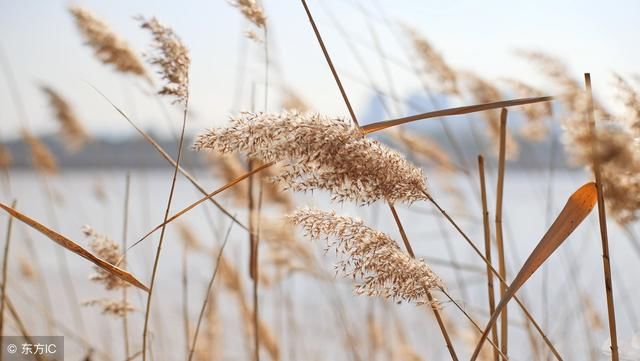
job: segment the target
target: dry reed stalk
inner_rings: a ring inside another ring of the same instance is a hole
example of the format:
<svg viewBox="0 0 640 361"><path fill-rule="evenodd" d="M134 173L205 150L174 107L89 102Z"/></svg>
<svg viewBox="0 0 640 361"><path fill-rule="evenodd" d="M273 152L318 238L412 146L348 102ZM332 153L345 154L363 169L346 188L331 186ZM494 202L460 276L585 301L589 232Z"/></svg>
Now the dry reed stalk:
<svg viewBox="0 0 640 361"><path fill-rule="evenodd" d="M494 284L493 282L494 278L491 272L490 265L492 264L491 247L491 241L489 219L489 213L487 205L487 197L485 176L484 167L484 160L482 156L478 156L478 164L480 183L482 207L483 228L485 251L485 256L488 263L486 268L487 278L488 299L489 311L489 315L492 315L495 311L495 297ZM499 345L497 326L492 327L492 340L494 344ZM493 355L493 360L497 361L499 356L497 350L494 350Z"/></svg>
<svg viewBox="0 0 640 361"><path fill-rule="evenodd" d="M471 95L475 100L481 103L486 103L495 101L501 98L501 91L488 81L472 73L467 72L464 76ZM487 111L483 113L487 126L487 131L489 136L495 145L499 146L500 139L501 135L500 130L500 117L497 111ZM515 159L518 157L519 147L515 138L509 133L506 134L506 154L508 159Z"/></svg>
<svg viewBox="0 0 640 361"><path fill-rule="evenodd" d="M508 100L487 102L487 103L443 109L394 119L376 122L362 126L361 129L367 134L400 125L426 119L437 118L448 116L460 115L497 109L552 101L554 96L545 96L543 97L523 98Z"/></svg>
<svg viewBox="0 0 640 361"><path fill-rule="evenodd" d="M193 336L193 340L190 347L189 352L188 361L192 361L195 350L197 350L197 341L202 320L204 316L205 311L209 306L210 312L214 312L216 305L213 303L209 303L214 296L211 291L212 291L215 279L224 261L223 257L223 253L229 238L232 229L233 223L231 223L227 231L216 257L214 269L206 290L205 296L196 325L195 331ZM231 271L227 270L227 279L228 283L235 291L240 291L240 283L239 278L231 280L232 275ZM213 325L209 324L208 330L213 330ZM220 272L224 273L225 271Z"/></svg>
<svg viewBox="0 0 640 361"><path fill-rule="evenodd" d="M146 354L148 323L150 313L152 296L158 265L166 228L166 222L169 214L174 193L177 176L182 155L182 151L188 111L189 89L189 75L190 59L188 50L172 29L162 24L155 18L146 20L141 17L137 19L141 22L141 27L148 30L152 35L155 52L149 59L150 63L159 67L159 71L166 83L157 94L174 97L174 103L180 103L183 107L183 116L180 137L178 143L178 152L172 178L170 190L164 215L164 220L155 256L146 308L143 335L143 361L146 360Z"/></svg>
<svg viewBox="0 0 640 361"><path fill-rule="evenodd" d="M348 110L352 120L357 127L359 127L359 122L358 124L357 118L349 100L335 68L328 52L325 46L321 36L311 13L308 7L306 0L301 0L303 6L308 17L310 23L312 27L317 40L321 48L326 61L333 75L335 81L339 89L346 106Z"/></svg>
<svg viewBox="0 0 640 361"><path fill-rule="evenodd" d="M46 86L42 86L41 89L46 94L49 99L50 105L54 109L57 119L60 124L60 132L63 138L65 147L72 151L77 151L83 147L91 138L83 126L69 103L57 92L53 88Z"/></svg>
<svg viewBox="0 0 640 361"><path fill-rule="evenodd" d="M24 323L20 317L15 307L8 297L3 293L3 300L5 301L6 307L16 323L18 329L23 337L27 342L31 344L36 344L31 337L31 333L27 329ZM35 353L34 358L39 361L44 361L45 359L41 354ZM6 287L4 283L0 284L0 288L4 289ZM2 357L0 354L0 359ZM4 333L1 334L4 335Z"/></svg>
<svg viewBox="0 0 640 361"><path fill-rule="evenodd" d="M30 150L32 163L35 169L44 174L49 175L56 174L58 170L57 162L55 157L48 147L39 139L23 128L22 133L23 140L28 146Z"/></svg>
<svg viewBox="0 0 640 361"><path fill-rule="evenodd" d="M123 206L123 217L122 240L121 246L123 251L127 249L127 242L129 218L129 206L131 177L129 171L126 176L125 185L125 192ZM128 317L127 312L125 312L122 317L122 321L124 344L125 358L129 360L130 354L129 336ZM128 302L127 286L122 289L122 303L126 305ZM123 262L126 266L126 256L123 256Z"/></svg>
<svg viewBox="0 0 640 361"><path fill-rule="evenodd" d="M8 220L7 227L3 257L2 270L2 281L0 305L0 335L4 335L4 313L5 305L7 298L6 292L7 292L8 269L8 265L10 245L12 233L13 217L10 215ZM17 202L15 199L12 203L12 208L15 208ZM0 354L0 361L2 360L2 356ZM4 354L4 349L2 353Z"/></svg>
<svg viewBox="0 0 640 361"><path fill-rule="evenodd" d="M549 131L548 126L544 123L545 119L551 117L553 114L552 104L548 102L546 103L542 103L523 106L521 109L526 118L527 122L520 130L520 134L526 139L537 142L542 141L547 135ZM545 95L541 90L534 87L521 81L513 79L508 79L507 82L515 91L520 97L539 97Z"/></svg>
<svg viewBox="0 0 640 361"><path fill-rule="evenodd" d="M507 279L503 233L502 219L504 180L506 150L507 118L507 109L503 108L500 115L499 136L498 179L497 177L495 216L495 221L496 241L498 253L498 269L501 277L506 280ZM500 338L500 347L503 354L508 356L508 317L507 308L505 308L501 315ZM500 298L503 299L506 293L507 285L501 282L500 287Z"/></svg>
<svg viewBox="0 0 640 361"><path fill-rule="evenodd" d="M254 361L260 361L260 354L259 309L258 296L259 274L259 257L258 253L259 249L259 237L256 223L258 222L255 202L254 187L255 184L253 174L248 178L248 193L249 241L249 274L252 280L253 302L253 320ZM248 172L251 173L253 166L253 158L248 158Z"/></svg>
<svg viewBox="0 0 640 361"><path fill-rule="evenodd" d="M593 170L597 191L598 215L601 239L604 277L605 281L605 289L608 313L608 322L610 334L610 340L611 356L613 361L619 361L614 299L610 261L608 235L607 228L605 202L604 197L602 179L600 171L600 162L598 157L594 157ZM587 115L590 129L593 134L593 140L592 144L593 150L593 154L598 154L598 150L599 144L596 131L596 121L594 108L590 74L585 72L585 85L588 96L588 110Z"/></svg>
<svg viewBox="0 0 640 361"><path fill-rule="evenodd" d="M130 73L141 77L150 82L151 81L140 59L124 40L114 33L108 25L89 10L78 6L72 6L68 9L74 17L78 28L86 40L88 45L94 49L96 57L105 64L113 65L119 72L126 73Z"/></svg>
<svg viewBox="0 0 640 361"><path fill-rule="evenodd" d="M412 44L416 54L422 63L424 73L433 78L433 83L439 86L439 91L455 96L460 95L460 91L458 85L458 81L456 72L432 46L427 39L421 36L415 29L408 25L402 24L403 29L408 36Z"/></svg>
<svg viewBox="0 0 640 361"><path fill-rule="evenodd" d="M438 324L441 332L445 341L446 346L453 361L457 361L458 358L450 338L449 333L439 309L438 301L434 299L429 289L426 287L425 292L430 305ZM389 202L389 206L399 231L407 252L414 261L416 258L405 231L403 226L397 213L394 206ZM437 287L444 293L444 287L442 284Z"/></svg>
<svg viewBox="0 0 640 361"><path fill-rule="evenodd" d="M195 149L210 149L225 153L236 151L245 152L249 157L259 159L264 162L285 161L282 173L274 178L286 188L298 191L307 191L315 189L324 189L332 192L332 198L337 201L353 200L361 204L366 204L383 199L390 202L405 201L410 202L425 198L421 195L426 185L421 170L411 164L398 153L376 141L366 137L356 128L339 119L332 119L313 114L301 114L284 112L280 114L250 113L242 113L239 118L232 118L230 128L214 129L198 137L195 144Z"/></svg>

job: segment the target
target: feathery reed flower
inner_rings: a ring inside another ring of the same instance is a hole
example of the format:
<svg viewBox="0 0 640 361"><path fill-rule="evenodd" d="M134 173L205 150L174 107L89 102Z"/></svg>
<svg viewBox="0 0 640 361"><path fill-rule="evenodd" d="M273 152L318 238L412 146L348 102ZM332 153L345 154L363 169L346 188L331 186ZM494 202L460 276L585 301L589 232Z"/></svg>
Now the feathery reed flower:
<svg viewBox="0 0 640 361"><path fill-rule="evenodd" d="M497 101L501 99L501 93L493 84L470 72L465 72L464 76L471 95L477 102L482 103ZM496 109L482 112L488 126L486 131L496 147L499 146L500 134L500 110ZM517 142L512 135L508 128L506 134L506 159L516 159L519 152L519 147Z"/></svg>
<svg viewBox="0 0 640 361"><path fill-rule="evenodd" d="M434 85L440 86L439 90L447 94L454 95L459 95L458 81L456 72L432 46L428 40L420 35L415 29L408 25L403 24L403 28L413 44L413 48L420 59L422 63L425 73L431 76L435 77Z"/></svg>
<svg viewBox="0 0 640 361"><path fill-rule="evenodd" d="M7 147L2 144L0 144L0 169L5 170L7 170L10 166L12 162L13 158L11 153L8 149Z"/></svg>
<svg viewBox="0 0 640 361"><path fill-rule="evenodd" d="M244 112L238 118L232 118L230 128L213 129L199 136L195 143L195 149L209 149L224 153L239 151L264 162L277 161L285 161L282 172L272 179L295 191L306 191L321 189L331 191L333 199L338 201L353 200L359 203L368 204L378 200L385 200L389 202L404 201L409 202L425 199L426 182L421 170L409 162L399 153L390 149L379 142L367 137L358 129L343 120L324 117L317 114L288 112L276 114Z"/></svg>
<svg viewBox="0 0 640 361"><path fill-rule="evenodd" d="M553 115L552 104L551 102L543 102L541 103L525 105L520 108L524 114L527 122L520 130L520 134L525 138L532 141L542 141L548 132L548 127L544 122L545 120ZM515 91L519 97L540 97L545 95L545 93L538 89L521 81L513 79L508 79L507 82Z"/></svg>
<svg viewBox="0 0 640 361"><path fill-rule="evenodd" d="M188 50L171 28L165 26L159 22L156 18L152 17L151 19L138 18L142 22L141 27L150 31L155 42L154 47L158 53L150 58L150 63L160 67L162 76L167 82L159 92L159 94L177 97L175 102L185 103L188 97L189 74L190 59Z"/></svg>
<svg viewBox="0 0 640 361"><path fill-rule="evenodd" d="M69 104L61 95L51 88L47 86L42 86L41 88L48 97L51 105L54 109L58 120L61 126L61 134L64 139L64 143L67 148L74 151L79 149L89 140L89 136Z"/></svg>
<svg viewBox="0 0 640 361"><path fill-rule="evenodd" d="M111 30L109 26L102 20L97 17L89 10L78 6L72 6L68 9L74 17L78 28L90 46L94 49L97 58L104 63L112 65L119 71L125 73L131 73L144 78L145 80L150 81L143 64L133 50L129 47L127 43Z"/></svg>
<svg viewBox="0 0 640 361"><path fill-rule="evenodd" d="M92 300L86 301L81 304L84 306L98 306L102 308L102 313L107 315L111 315L117 317L123 317L130 312L137 310L133 305L128 302L123 300L101 299Z"/></svg>
<svg viewBox="0 0 640 361"><path fill-rule="evenodd" d="M301 225L311 239L326 240L328 248L332 248L345 256L335 267L347 277L353 278L357 283L355 287L356 293L372 296L381 296L397 301L407 301L419 304L429 303L427 293L431 290L444 289L444 284L428 265L421 260L413 258L401 250L397 243L387 235L374 229L368 227L360 220L345 216L338 216L333 212L305 208L296 210L289 218L295 225Z"/></svg>
<svg viewBox="0 0 640 361"><path fill-rule="evenodd" d="M104 235L97 233L94 229L89 226L83 226L83 232L89 239L89 245L94 254L105 261L115 266L121 259L123 254L120 245L111 239ZM129 283L124 281L99 267L94 267L96 273L90 277L91 280L99 283L103 283L107 290L122 288L130 285ZM120 268L124 265L120 264Z"/></svg>
<svg viewBox="0 0 640 361"><path fill-rule="evenodd" d="M47 146L39 139L23 128L22 133L24 141L30 149L33 166L39 171L48 174L53 174L57 173L58 169L56 158Z"/></svg>
<svg viewBox="0 0 640 361"><path fill-rule="evenodd" d="M640 138L640 95L636 89L634 89L632 85L618 74L614 74L615 88L617 93L617 97L623 104L625 110L624 119L635 138Z"/></svg>
<svg viewBox="0 0 640 361"><path fill-rule="evenodd" d="M262 8L258 4L255 0L234 0L229 3L233 6L239 9L245 17L249 21L259 28L264 28L266 25L266 17Z"/></svg>

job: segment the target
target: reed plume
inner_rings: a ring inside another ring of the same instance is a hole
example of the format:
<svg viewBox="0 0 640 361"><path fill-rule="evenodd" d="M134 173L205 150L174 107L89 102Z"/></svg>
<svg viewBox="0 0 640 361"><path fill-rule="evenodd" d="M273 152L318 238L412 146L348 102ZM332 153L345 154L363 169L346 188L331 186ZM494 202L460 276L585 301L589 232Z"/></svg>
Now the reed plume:
<svg viewBox="0 0 640 361"><path fill-rule="evenodd" d="M371 296L381 296L396 301L405 301L421 304L429 303L427 293L432 290L440 290L444 288L444 284L428 265L421 260L413 258L401 250L397 243L387 235L366 226L362 221L346 216L338 216L333 212L306 208L297 210L288 218L295 224L303 227L307 235L312 239L326 241L328 247L345 256L335 267L346 277L351 278L356 282L355 293Z"/></svg>
<svg viewBox="0 0 640 361"><path fill-rule="evenodd" d="M246 30L244 33L247 38L255 42L256 43L263 43L264 41L255 31L251 30Z"/></svg>
<svg viewBox="0 0 640 361"><path fill-rule="evenodd" d="M172 96L176 98L174 102L179 103L186 103L188 96L190 58L188 50L172 29L162 24L154 17L147 20L141 17L137 18L141 23L141 27L150 31L154 41L155 55L150 56L150 63L161 67L159 72L166 83L158 93L164 95Z"/></svg>
<svg viewBox="0 0 640 361"><path fill-rule="evenodd" d="M425 73L434 78L433 83L439 87L438 90L446 94L455 95L460 95L458 84L457 73L432 46L430 42L409 25L403 24L402 26L411 41L416 54L421 62Z"/></svg>
<svg viewBox="0 0 640 361"><path fill-rule="evenodd" d="M228 128L213 129L197 137L195 149L211 149L222 153L243 152L248 156L265 162L284 161L283 171L272 179L285 187L296 191L311 191L315 189L329 190L334 201L354 200L360 204L369 204L378 200L385 200L392 203L399 201L410 202L425 199L426 182L421 170L409 162L399 153L364 135L359 129L340 119L327 118L316 114L288 112L278 114L256 113L244 112L239 117L231 118L231 124Z"/></svg>
<svg viewBox="0 0 640 361"><path fill-rule="evenodd" d="M58 170L57 162L55 157L48 147L39 139L23 128L22 135L24 141L30 149L32 162L34 168L43 173L48 174L56 174Z"/></svg>
<svg viewBox="0 0 640 361"><path fill-rule="evenodd" d="M187 223L183 222L177 222L177 232L187 248L190 249L197 250L202 248L202 244L191 227Z"/></svg>
<svg viewBox="0 0 640 361"><path fill-rule="evenodd" d="M636 89L626 80L617 74L614 74L614 86L616 91L617 99L621 101L624 107L624 111L623 118L627 126L630 130L633 136L636 138L640 137L640 95Z"/></svg>
<svg viewBox="0 0 640 361"><path fill-rule="evenodd" d="M86 301L81 304L84 306L100 306L102 314L111 315L117 317L123 317L130 312L137 310L133 305L124 300L100 299Z"/></svg>
<svg viewBox="0 0 640 361"><path fill-rule="evenodd" d="M119 243L114 241L105 235L99 234L92 228L89 226L83 226L83 232L88 239L89 245L93 253L98 257L112 265L117 265L122 258L123 254ZM131 286L130 284L99 267L94 267L96 273L90 277L91 280L103 284L107 290L118 289ZM118 267L124 267L121 261Z"/></svg>
<svg viewBox="0 0 640 361"><path fill-rule="evenodd" d="M87 9L74 5L68 9L74 17L78 28L84 37L88 45L92 47L97 58L105 64L112 65L119 71L123 73L130 73L144 78L145 80L151 81L142 63L139 58L126 42L115 33L111 29L104 21L100 19Z"/></svg>
<svg viewBox="0 0 640 361"><path fill-rule="evenodd" d="M526 139L537 142L543 140L547 135L549 131L548 127L545 123L545 120L553 115L552 102L544 102L541 103L525 105L520 108L524 115L527 121L525 125L520 130L520 134ZM508 79L507 82L510 87L514 90L519 97L540 97L546 95L543 91L521 81L513 79Z"/></svg>
<svg viewBox="0 0 640 361"><path fill-rule="evenodd" d="M472 97L479 103L486 103L500 100L502 98L500 90L486 80L470 72L465 72L464 77L469 91ZM483 112L483 116L487 124L487 132L494 145L498 147L500 139L500 111L496 109ZM517 142L510 132L506 133L506 159L516 159L519 152L519 147Z"/></svg>
<svg viewBox="0 0 640 361"><path fill-rule="evenodd" d="M71 107L70 105L60 94L50 87L46 86L42 86L41 89L48 97L51 105L55 112L57 120L59 121L61 128L60 132L63 138L65 146L70 150L74 151L78 150L89 141L90 137Z"/></svg>
<svg viewBox="0 0 640 361"><path fill-rule="evenodd" d="M229 3L233 6L237 8L241 11L245 18L259 28L264 28L266 25L266 17L264 13L263 8L254 0L234 0Z"/></svg>

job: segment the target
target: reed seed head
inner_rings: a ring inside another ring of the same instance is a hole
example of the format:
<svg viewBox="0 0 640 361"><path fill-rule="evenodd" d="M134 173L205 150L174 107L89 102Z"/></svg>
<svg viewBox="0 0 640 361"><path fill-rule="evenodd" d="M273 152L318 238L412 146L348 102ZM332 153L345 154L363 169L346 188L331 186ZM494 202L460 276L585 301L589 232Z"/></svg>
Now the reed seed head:
<svg viewBox="0 0 640 361"><path fill-rule="evenodd" d="M525 105L519 108L524 113L527 123L521 128L520 133L524 138L534 142L542 141L548 134L548 127L545 123L545 120L553 115L552 102L541 102L541 103ZM514 90L519 97L541 97L546 95L544 92L530 85L518 80L510 79L506 81L510 87Z"/></svg>
<svg viewBox="0 0 640 361"><path fill-rule="evenodd" d="M265 162L282 161L282 172L273 178L287 189L298 191L310 191L317 189L330 191L334 200L339 201L352 200L362 204L368 204L382 199L393 203L399 201L411 202L425 198L426 183L421 170L409 162L399 153L364 135L359 129L340 119L334 119L308 113L285 112L278 114L244 112L238 117L231 119L231 125L226 128L213 129L197 137L195 149L211 149L222 153L243 152L248 156Z"/></svg>
<svg viewBox="0 0 640 361"><path fill-rule="evenodd" d="M64 143L67 148L74 151L79 150L90 139L89 135L67 101L57 92L48 86L43 86L42 89L49 99L51 105L54 110L61 127L61 134L64 139Z"/></svg>
<svg viewBox="0 0 640 361"><path fill-rule="evenodd" d="M0 144L0 170L6 170L10 167L13 160L13 157L11 153L7 147L2 144Z"/></svg>
<svg viewBox="0 0 640 361"><path fill-rule="evenodd" d="M74 17L78 28L84 37L88 45L92 47L97 58L105 64L113 65L119 71L125 73L131 73L142 77L148 80L148 76L142 62L132 49L128 45L127 43L111 30L109 26L87 9L74 5L68 9Z"/></svg>
<svg viewBox="0 0 640 361"><path fill-rule="evenodd" d="M353 279L356 283L355 289L356 293L371 296L380 296L397 301L407 301L419 304L429 303L427 293L431 290L444 289L444 284L428 265L421 260L413 258L401 250L397 243L387 235L366 226L362 221L346 216L338 216L333 212L306 208L298 210L288 218L295 224L301 225L310 239L325 240L328 248L344 255L335 268L345 276Z"/></svg>
<svg viewBox="0 0 640 361"><path fill-rule="evenodd" d="M248 21L249 21L259 28L264 28L266 25L266 17L263 8L254 0L234 0L229 3L233 6L239 9Z"/></svg>
<svg viewBox="0 0 640 361"><path fill-rule="evenodd" d="M115 266L122 258L123 254L120 245L111 239L104 235L97 233L94 229L89 226L83 226L83 233L89 238L89 245L93 253L98 257ZM90 277L91 280L99 283L103 283L108 291L109 290L128 287L130 284L101 268L96 266L94 269L96 273ZM124 267L121 263L119 266Z"/></svg>
<svg viewBox="0 0 640 361"><path fill-rule="evenodd" d="M141 27L150 31L154 41L155 55L150 57L150 63L160 67L160 73L166 82L159 94L172 96L176 98L175 102L182 103L186 103L188 96L189 75L190 59L188 49L182 42L172 29L162 24L154 17L147 20L141 17L137 18L141 23Z"/></svg>
<svg viewBox="0 0 640 361"><path fill-rule="evenodd" d="M46 174L56 174L58 170L57 162L55 157L48 147L39 139L23 128L22 133L24 142L26 143L30 150L33 165L37 170Z"/></svg>
<svg viewBox="0 0 640 361"><path fill-rule="evenodd" d="M94 299L82 303L83 306L99 306L102 310L102 314L109 315L117 317L123 317L127 314L136 310L134 306L128 302L123 300L103 299Z"/></svg>

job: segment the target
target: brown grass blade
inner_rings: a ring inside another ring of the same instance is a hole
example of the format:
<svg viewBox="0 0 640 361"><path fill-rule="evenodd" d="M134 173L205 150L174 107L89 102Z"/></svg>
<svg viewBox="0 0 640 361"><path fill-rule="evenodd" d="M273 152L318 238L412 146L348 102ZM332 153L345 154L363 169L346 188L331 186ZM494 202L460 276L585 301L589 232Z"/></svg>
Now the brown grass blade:
<svg viewBox="0 0 640 361"><path fill-rule="evenodd" d="M0 203L0 207L12 216L43 234L59 245L76 254L88 260L101 268L126 282L127 282L143 290L148 292L148 288L131 274L95 256L90 252L66 237L52 230L35 220L4 204Z"/></svg>
<svg viewBox="0 0 640 361"><path fill-rule="evenodd" d="M597 200L597 191L595 183L589 182L581 187L570 196L564 208L533 251L522 267L498 304L495 311L487 325L470 361L472 361L476 359L483 344L501 312L516 292L530 277L551 255L577 227L586 217L591 211L595 205Z"/></svg>
<svg viewBox="0 0 640 361"><path fill-rule="evenodd" d="M466 114L494 109L552 101L556 97L550 96L541 97L523 98L472 105L446 109L423 113L401 118L378 122L366 125L361 127L365 134L371 133L395 126L424 119Z"/></svg>

